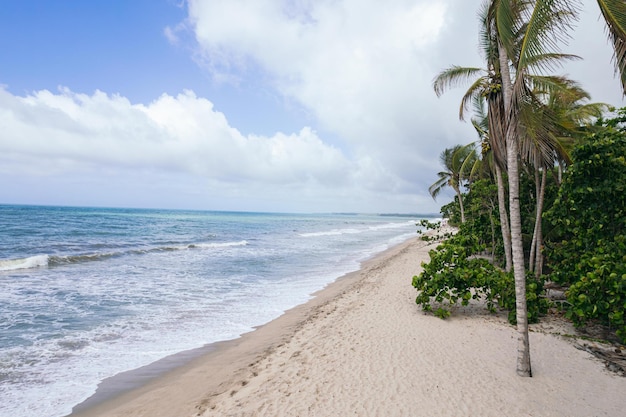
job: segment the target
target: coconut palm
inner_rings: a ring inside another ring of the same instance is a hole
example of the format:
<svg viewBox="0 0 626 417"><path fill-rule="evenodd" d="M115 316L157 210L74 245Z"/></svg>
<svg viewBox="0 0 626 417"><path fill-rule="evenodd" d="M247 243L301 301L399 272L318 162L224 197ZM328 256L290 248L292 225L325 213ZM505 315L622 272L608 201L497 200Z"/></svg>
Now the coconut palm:
<svg viewBox="0 0 626 417"><path fill-rule="evenodd" d="M576 131L581 125L589 122L591 118L596 118L609 107L602 103L579 104L580 100L589 99L588 94L578 87L569 85L564 94L552 92L550 100L547 104L554 112L557 120L555 124L560 128L560 133L566 133L555 139L554 143L566 141L576 135ZM619 73L623 92L626 94L626 0L597 0L598 5L607 26L608 37L613 44L615 72ZM533 256L535 273L540 276L542 263L541 252L541 209L543 202L543 193L545 186L545 170L551 166L544 160L550 151L539 153L535 151L526 154L533 155L534 160L541 159L545 168L540 184L537 188L538 204L537 215L529 265L533 269ZM562 157L558 162L567 161L567 153L563 148L554 150L553 156ZM557 1L538 1L538 6L544 10L549 9L551 3L560 3ZM576 14L576 2L572 1L572 8L566 8L566 15L571 16ZM536 173L541 169L540 164L535 163Z"/></svg>
<svg viewBox="0 0 626 417"><path fill-rule="evenodd" d="M465 220L463 201L461 190L469 182L471 169L477 157L473 143L463 146L458 144L452 148L445 149L440 155L440 161L445 169L437 174L439 179L429 187L429 192L434 200L438 196L441 190L447 186L453 188L459 201L461 219L462 224Z"/></svg>
<svg viewBox="0 0 626 417"><path fill-rule="evenodd" d="M543 113L533 112L536 101L532 94L532 82L528 80L536 73L549 71L565 59L571 59L576 57L556 52L558 43L564 39L570 26L576 15L577 2L573 0L490 0L489 5L489 26L498 42L498 48L504 100L504 113L508 179L509 187L509 207L512 247L513 269L515 282L518 343L517 374L521 376L532 376L528 330L528 321L526 303L526 281L523 249L521 212L519 203L520 139L524 134L522 128L532 126L527 119Z"/></svg>
<svg viewBox="0 0 626 417"><path fill-rule="evenodd" d="M485 0L483 11L484 39L488 40L487 70L472 68L451 67L437 78L434 86L437 93L461 80L483 73L468 91L461 104L461 112L477 90L489 98L499 97L501 105L489 104L495 121L490 124L490 136L505 138L491 141L496 146L504 145L505 152L495 151L504 161L495 165L505 168L508 175L509 205L512 262L516 289L516 314L518 333L518 350L517 373L522 376L532 376L526 305L526 283L519 197L519 177L522 146L533 152L522 152L528 159L538 161L559 160L555 147L549 145L554 137L552 125L558 124L555 116L538 97L536 91L551 92L563 87L567 80L538 75L551 71L564 60L578 58L572 55L558 53L558 44L565 39L577 12L580 2L576 0ZM597 0L609 29L609 36L614 45L616 66L622 77L622 85L626 85L624 73L626 68L626 27L626 1Z"/></svg>
<svg viewBox="0 0 626 417"><path fill-rule="evenodd" d="M508 273L512 267L511 240L506 201L506 193L502 172L506 170L506 152L504 138L504 106L497 41L491 24L493 20L490 17L491 7L487 1L480 10L480 49L486 63L485 68L453 66L441 72L432 83L435 93L439 96L448 88L470 81L471 84L461 101L459 112L459 118L463 121L465 112L472 103L479 119L483 117L481 113L483 104L487 102L487 113L486 117L487 125L483 129L490 150L494 160L493 168L498 190L498 203L505 258L505 268Z"/></svg>
<svg viewBox="0 0 626 417"><path fill-rule="evenodd" d="M601 116L608 106L602 103L586 103L590 98L589 94L581 88L579 84L563 77L547 77L550 81L551 88L543 90L535 89L540 84L536 83L532 94L539 103L535 110L542 113L544 117L526 117L526 123L522 123L522 130L524 134L521 138L520 154L522 159L534 173L536 189L536 211L535 226L530 250L529 269L535 272L536 277L542 274L542 256L541 249L543 241L541 223L547 174L555 165L561 166L570 163L569 151L576 140L584 133L583 126L587 126L595 119Z"/></svg>

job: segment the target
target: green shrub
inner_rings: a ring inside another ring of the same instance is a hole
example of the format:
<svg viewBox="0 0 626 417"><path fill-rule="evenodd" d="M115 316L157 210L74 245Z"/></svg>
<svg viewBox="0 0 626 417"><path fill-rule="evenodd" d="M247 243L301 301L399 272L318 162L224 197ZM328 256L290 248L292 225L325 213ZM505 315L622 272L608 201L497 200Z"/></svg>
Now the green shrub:
<svg viewBox="0 0 626 417"><path fill-rule="evenodd" d="M551 304L549 300L545 295L544 285L543 281L539 279L531 272L526 272L526 293L527 311L528 323L534 323L538 322L540 317L546 314ZM499 280L494 283L494 293L497 294L498 305L502 308L508 311L508 321L512 324L516 324L516 304L514 279L512 273L501 275Z"/></svg>
<svg viewBox="0 0 626 417"><path fill-rule="evenodd" d="M590 320L598 320L616 331L616 334L622 342L626 341L626 321L624 315L626 308L626 258L625 251L622 244L622 252L598 253L592 253L585 256L577 263L576 269L584 272L580 279L573 283L567 292L567 299L570 304L566 314L578 327Z"/></svg>
<svg viewBox="0 0 626 417"><path fill-rule="evenodd" d="M495 267L488 259L472 256L484 250L484 244L480 244L477 237L465 233L462 227L460 232L444 242L435 249L430 251L430 262L423 264L424 272L412 278L412 285L419 293L415 302L426 311L432 311L432 303L437 303L438 307L434 314L439 317L444 318L450 314L446 306L455 304L459 301L463 306L468 305L471 299L484 299L489 310L494 312L496 304L509 311L509 321L515 324L515 292L513 275ZM547 300L543 295L543 287L542 283L529 274L527 284L527 301L529 322L536 322L541 314L546 314L549 304Z"/></svg>
<svg viewBox="0 0 626 417"><path fill-rule="evenodd" d="M545 218L553 227L555 235L547 245L546 256L551 273L550 280L571 286L566 294L569 304L566 314L578 326L583 325L590 320L597 320L613 328L622 342L626 342L626 325L624 319L626 304L626 135L620 125L626 113L621 109L621 117L605 122L604 127L575 149L572 155L573 163L565 173L561 189L553 207L546 213Z"/></svg>

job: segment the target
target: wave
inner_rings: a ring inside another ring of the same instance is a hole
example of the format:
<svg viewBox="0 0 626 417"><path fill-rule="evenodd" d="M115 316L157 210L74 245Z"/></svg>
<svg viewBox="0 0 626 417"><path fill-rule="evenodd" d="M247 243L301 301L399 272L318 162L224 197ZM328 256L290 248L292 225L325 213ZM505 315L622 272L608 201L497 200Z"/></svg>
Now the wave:
<svg viewBox="0 0 626 417"><path fill-rule="evenodd" d="M211 243L207 243L191 244L186 247L188 248L222 248L227 247L246 246L248 245L248 241L244 240L235 242Z"/></svg>
<svg viewBox="0 0 626 417"><path fill-rule="evenodd" d="M28 269L48 266L49 262L49 255L37 255L29 257L13 259L4 260L0 260L0 271L8 271L24 269Z"/></svg>
<svg viewBox="0 0 626 417"><path fill-rule="evenodd" d="M115 257L119 257L129 255L141 255L150 253L167 252L195 249L216 249L249 245L245 239L241 241L229 242L201 243L181 245L165 246L141 249L135 249L124 251L102 252L74 255L38 255L30 257L4 260L0 260L0 271L8 271L44 267L48 267L89 262L100 261Z"/></svg>
<svg viewBox="0 0 626 417"><path fill-rule="evenodd" d="M333 236L337 236L347 234L356 234L365 233L371 231L375 231L387 229L391 229L402 228L406 227L415 223L414 221L409 221L407 222L403 222L387 223L378 225L370 226L366 228L360 229L350 228L340 229L336 229L325 231L305 233L300 233L299 236L304 237L314 237Z"/></svg>
<svg viewBox="0 0 626 417"><path fill-rule="evenodd" d="M367 230L351 229L332 229L334 230L317 232L303 233L299 234L299 236L304 237L310 237L331 236L336 236L346 234L356 234L365 232Z"/></svg>
<svg viewBox="0 0 626 417"><path fill-rule="evenodd" d="M390 229L403 228L408 226L409 225L413 225L417 222L413 220L411 220L407 222L397 223L389 223L373 226L370 227L370 230L377 230Z"/></svg>

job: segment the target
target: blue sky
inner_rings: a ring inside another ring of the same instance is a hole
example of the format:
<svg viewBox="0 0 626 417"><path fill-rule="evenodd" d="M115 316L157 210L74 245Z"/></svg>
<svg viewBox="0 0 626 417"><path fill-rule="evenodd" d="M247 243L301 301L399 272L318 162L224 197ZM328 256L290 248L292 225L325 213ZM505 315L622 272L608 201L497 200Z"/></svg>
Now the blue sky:
<svg viewBox="0 0 626 417"><path fill-rule="evenodd" d="M277 211L436 212L447 197L434 202L426 192L439 170L438 155L446 147L475 140L471 125L458 122L456 116L462 89L452 90L438 100L429 85L438 71L453 64L478 67L476 10L482 1L370 0L195 0L69 1L24 0L0 3L0 104L0 203L11 203ZM578 28L565 51L581 55L585 61L568 65L563 71L582 83L596 101L623 105L610 62L611 55L595 2L585 2Z"/></svg>
<svg viewBox="0 0 626 417"><path fill-rule="evenodd" d="M286 116L282 100L253 75L237 88L212 81L211 74L194 61L193 39L188 39L186 44L173 45L164 34L165 27L176 26L187 17L186 9L180 0L101 0L87 1L65 0L25 0L16 2L2 2L0 20L3 35L0 39L0 50L7 65L0 66L0 83L5 84L10 92L20 95L43 89L54 91L60 86L66 86L77 92L91 93L96 90L127 97L131 102L148 103L164 93L175 95L186 89L192 89L198 96L207 97L239 127L246 133L273 133L280 125L299 129L307 118L295 109ZM259 108L263 108L263 118Z"/></svg>

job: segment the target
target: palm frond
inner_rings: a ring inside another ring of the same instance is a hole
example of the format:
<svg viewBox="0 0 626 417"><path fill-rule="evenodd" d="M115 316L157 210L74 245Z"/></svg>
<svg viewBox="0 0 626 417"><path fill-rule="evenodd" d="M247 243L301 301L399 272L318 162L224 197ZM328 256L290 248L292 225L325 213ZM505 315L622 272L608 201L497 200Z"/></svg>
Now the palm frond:
<svg viewBox="0 0 626 417"><path fill-rule="evenodd" d="M594 120L599 119L605 112L609 111L611 106L606 103L590 103L578 106L570 108L567 114L578 126L586 124L590 124Z"/></svg>
<svg viewBox="0 0 626 417"><path fill-rule="evenodd" d="M446 178L441 178L438 180L433 184L429 187L429 192L433 199L435 200L436 198L444 187L448 184L448 179Z"/></svg>
<svg viewBox="0 0 626 417"><path fill-rule="evenodd" d="M459 153L461 154L460 167L461 180L467 179L471 179L474 166L479 158L476 152L476 146L475 142L465 145Z"/></svg>
<svg viewBox="0 0 626 417"><path fill-rule="evenodd" d="M470 106L476 100L481 98L489 87L489 77L483 76L474 81L463 96L461 100L459 112L459 119L464 121L464 113Z"/></svg>
<svg viewBox="0 0 626 417"><path fill-rule="evenodd" d="M459 84L463 83L479 74L484 72L484 70L480 68L453 66L444 70L437 75L433 81L433 89L438 97L444 93L446 89L458 86Z"/></svg>
<svg viewBox="0 0 626 417"><path fill-rule="evenodd" d="M506 171L506 154L505 131L505 119L504 97L502 93L488 97L488 110L489 142L493 155L494 162L502 169Z"/></svg>
<svg viewBox="0 0 626 417"><path fill-rule="evenodd" d="M482 124L487 128L486 120L487 116L487 110L485 98L481 96L479 97L477 96L472 99L472 110L475 118L472 118L472 123L476 117L480 122Z"/></svg>
<svg viewBox="0 0 626 417"><path fill-rule="evenodd" d="M499 56L498 45L495 35L494 37L495 30L493 26L494 20L492 16L492 0L485 0L481 6L478 14L480 23L479 42L479 49L488 65L490 71L497 73L499 72Z"/></svg>
<svg viewBox="0 0 626 417"><path fill-rule="evenodd" d="M553 106L560 102L560 105L570 105L579 101L591 99L588 92L581 87L579 83L564 76L551 75L547 76L542 75L526 74L526 83L536 96L541 97L546 97L546 105L551 99Z"/></svg>
<svg viewBox="0 0 626 417"><path fill-rule="evenodd" d="M523 32L520 36L520 40L517 69L525 69L539 56L556 52L560 43L566 42L569 38L568 32L572 29L572 24L577 18L577 12L580 7L578 0L538 0L531 2L525 2L526 6L524 10L521 10L521 15L525 24ZM543 70L550 70L555 61L545 61Z"/></svg>
<svg viewBox="0 0 626 417"><path fill-rule="evenodd" d="M536 56L526 57L525 66L530 70L539 73L543 73L548 72L554 68L561 67L565 61L569 61L582 60L582 57L573 54L555 53L545 53Z"/></svg>
<svg viewBox="0 0 626 417"><path fill-rule="evenodd" d="M492 0L491 9L488 14L493 22L498 35L498 39L502 46L507 52L509 56L514 56L513 50L514 51L517 38L519 20L518 3L517 1L509 0Z"/></svg>
<svg viewBox="0 0 626 417"><path fill-rule="evenodd" d="M599 7L607 25L608 33L609 38L613 44L614 50L614 62L616 73L620 74L621 81L622 85L623 93L626 94L626 3L622 0L598 0Z"/></svg>

